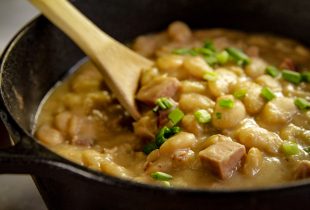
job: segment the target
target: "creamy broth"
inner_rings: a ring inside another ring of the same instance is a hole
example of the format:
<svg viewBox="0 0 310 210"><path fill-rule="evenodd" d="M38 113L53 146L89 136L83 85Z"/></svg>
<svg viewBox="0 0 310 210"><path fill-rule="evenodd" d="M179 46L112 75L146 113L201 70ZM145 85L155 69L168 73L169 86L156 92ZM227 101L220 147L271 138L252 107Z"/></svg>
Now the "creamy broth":
<svg viewBox="0 0 310 210"><path fill-rule="evenodd" d="M248 34L243 32L224 29L191 30L183 22L174 22L162 33L140 36L131 45L135 51L155 61L154 66L143 70L138 91L136 96L142 116L138 121L134 122L118 103L114 95L109 91L96 67L89 61L82 64L75 73L60 83L47 98L39 112L35 134L40 141L55 152L79 164L110 175L145 183L171 187L208 188L242 188L270 186L310 177L310 72L310 54L307 48L294 41L269 35Z"/></svg>

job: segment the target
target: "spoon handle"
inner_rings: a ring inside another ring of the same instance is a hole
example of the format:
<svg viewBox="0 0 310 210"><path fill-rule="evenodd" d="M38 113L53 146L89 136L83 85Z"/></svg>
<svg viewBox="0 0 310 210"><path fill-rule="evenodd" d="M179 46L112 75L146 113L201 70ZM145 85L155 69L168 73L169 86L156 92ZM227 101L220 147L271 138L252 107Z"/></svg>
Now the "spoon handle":
<svg viewBox="0 0 310 210"><path fill-rule="evenodd" d="M106 82L121 103L134 119L138 119L140 115L136 107L135 100L135 95L138 85L141 69L152 65L151 61L139 55L115 40L102 31L81 13L67 0L28 0L37 8L53 23L71 38L85 53L95 64L104 76Z"/></svg>

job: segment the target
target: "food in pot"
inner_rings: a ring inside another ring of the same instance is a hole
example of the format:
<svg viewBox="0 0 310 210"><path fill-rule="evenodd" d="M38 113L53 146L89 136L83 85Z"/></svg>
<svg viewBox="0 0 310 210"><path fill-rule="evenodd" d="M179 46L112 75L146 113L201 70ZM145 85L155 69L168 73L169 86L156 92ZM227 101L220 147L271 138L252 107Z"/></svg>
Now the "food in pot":
<svg viewBox="0 0 310 210"><path fill-rule="evenodd" d="M134 122L119 104L105 84L101 75L90 61L82 64L74 74L56 86L43 105L39 113L35 135L44 144L57 153L79 164L110 175L145 183L171 187L208 188L240 188L270 186L310 177L310 53L306 48L294 41L269 35L250 34L224 29L191 30L187 25L181 22L173 22L165 32L138 37L133 43L132 48L139 53L155 61L155 65L143 71L136 96L142 116L138 121Z"/></svg>

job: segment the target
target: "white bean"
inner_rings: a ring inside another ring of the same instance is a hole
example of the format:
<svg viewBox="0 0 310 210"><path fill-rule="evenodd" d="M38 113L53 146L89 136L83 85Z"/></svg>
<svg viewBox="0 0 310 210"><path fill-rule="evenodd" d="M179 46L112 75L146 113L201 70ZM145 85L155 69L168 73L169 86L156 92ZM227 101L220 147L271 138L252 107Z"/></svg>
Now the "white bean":
<svg viewBox="0 0 310 210"><path fill-rule="evenodd" d="M197 56L195 57L189 57L185 58L184 63L184 67L188 72L191 75L198 78L202 78L206 72L214 71L213 70L206 62L203 58Z"/></svg>
<svg viewBox="0 0 310 210"><path fill-rule="evenodd" d="M247 75L253 78L255 78L264 74L267 65L262 59L258 58L252 58L251 62L250 64L246 66L245 71Z"/></svg>
<svg viewBox="0 0 310 210"><path fill-rule="evenodd" d="M160 70L167 72L171 72L175 71L180 67L182 66L184 58L183 56L176 55L170 54L165 55L160 57L156 60L156 64Z"/></svg>
<svg viewBox="0 0 310 210"><path fill-rule="evenodd" d="M262 87L252 82L242 82L238 83L238 86L243 88L247 90L247 92L244 98L243 97L243 102L247 112L250 114L256 114L260 112L263 107L265 103L265 99L261 96L261 93Z"/></svg>
<svg viewBox="0 0 310 210"><path fill-rule="evenodd" d="M208 94L207 93L207 84L206 82L202 82L196 81L184 80L186 81L181 81L181 86L180 91L182 94L191 93L196 93L204 95Z"/></svg>
<svg viewBox="0 0 310 210"><path fill-rule="evenodd" d="M246 117L246 113L245 108L241 101L237 100L236 101L232 95L224 95L226 96L222 96L217 99L214 111L212 115L212 123L215 127L223 129L228 128L232 128L236 126ZM226 108L221 106L220 103L221 100L231 100L234 104L235 105L231 108Z"/></svg>
<svg viewBox="0 0 310 210"><path fill-rule="evenodd" d="M288 124L292 121L293 117L297 112L298 110L296 107L292 98L280 97L272 100L267 103L264 107L259 117L259 122L263 124L266 127L276 129Z"/></svg>
<svg viewBox="0 0 310 210"><path fill-rule="evenodd" d="M188 114L184 116L181 123L182 124L182 128L186 131L192 133L196 136L198 137L202 135L204 130L202 125L198 123L193 114Z"/></svg>
<svg viewBox="0 0 310 210"><path fill-rule="evenodd" d="M179 101L179 106L181 110L187 113L192 113L199 109L204 109L209 110L207 109L213 108L215 103L209 98L206 96L200 94L194 93L189 93L187 94L182 94Z"/></svg>
<svg viewBox="0 0 310 210"><path fill-rule="evenodd" d="M185 132L181 132L176 135L170 138L162 144L159 150L161 155L167 155L171 154L175 151L179 149L187 149L185 148L191 149L196 145L197 141L194 134Z"/></svg>
<svg viewBox="0 0 310 210"><path fill-rule="evenodd" d="M263 156L262 152L258 149L254 147L253 147L248 151L243 168L243 172L247 175L250 176L254 176L259 172L262 167L263 161Z"/></svg>
<svg viewBox="0 0 310 210"><path fill-rule="evenodd" d="M209 81L208 84L208 86L212 95L216 97L223 96L221 95L229 94L237 81L237 75L232 72L228 70L221 68L214 71L217 75L217 79L213 81Z"/></svg>
<svg viewBox="0 0 310 210"><path fill-rule="evenodd" d="M278 154L279 149L283 141L282 140L276 133L272 132L260 127L256 124L246 123L237 131L237 137L240 143L244 144L247 148L255 147L265 152L267 152L273 154Z"/></svg>
<svg viewBox="0 0 310 210"><path fill-rule="evenodd" d="M171 23L168 28L168 32L167 30L169 37L170 37L174 40L180 42L185 42L189 40L191 38L192 34L191 30L185 23L178 21Z"/></svg>
<svg viewBox="0 0 310 210"><path fill-rule="evenodd" d="M61 144L64 140L64 138L60 131L57 130L53 128L48 125L43 125L38 129L36 133L36 137L41 141L46 144L53 145Z"/></svg>
<svg viewBox="0 0 310 210"><path fill-rule="evenodd" d="M258 84L262 86L269 87L271 90L276 91L282 91L282 87L279 81L275 79L268 75L263 75L261 76L260 76L255 80Z"/></svg>

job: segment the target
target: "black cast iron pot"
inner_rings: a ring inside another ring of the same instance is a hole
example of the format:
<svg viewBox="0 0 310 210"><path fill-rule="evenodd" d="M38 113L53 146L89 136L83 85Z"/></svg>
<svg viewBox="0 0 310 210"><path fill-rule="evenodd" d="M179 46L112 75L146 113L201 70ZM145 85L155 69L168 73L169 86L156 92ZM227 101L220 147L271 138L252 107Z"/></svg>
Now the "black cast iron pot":
<svg viewBox="0 0 310 210"><path fill-rule="evenodd" d="M35 113L41 100L48 90L78 61L84 57L83 53L61 32L41 15L21 30L7 47L1 58L1 92L0 115L15 145L9 148L0 150L0 173L24 173L33 175L40 192L49 209L60 210L65 209L75 210L116 209L179 209L265 209L310 209L310 184L309 180L281 186L259 189L235 190L207 190L169 189L153 186L149 186L119 179L89 170L64 159L55 154L37 142L31 134ZM123 0L77 0L72 2L102 29L120 41L125 42L132 40L136 35L162 30L171 22L175 20L183 20L193 28L214 27L223 27L239 29L250 31L275 33L296 39L307 45L310 45L310 1L304 0L234 0Z"/></svg>

